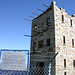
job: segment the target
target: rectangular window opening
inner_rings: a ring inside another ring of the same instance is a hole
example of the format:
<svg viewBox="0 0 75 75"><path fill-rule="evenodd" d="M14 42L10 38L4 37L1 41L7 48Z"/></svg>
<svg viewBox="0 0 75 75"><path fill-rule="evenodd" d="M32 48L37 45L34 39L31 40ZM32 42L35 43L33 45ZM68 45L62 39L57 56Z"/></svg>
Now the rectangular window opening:
<svg viewBox="0 0 75 75"><path fill-rule="evenodd" d="M34 42L33 45L33 51L37 50L36 49L36 42Z"/></svg>
<svg viewBox="0 0 75 75"><path fill-rule="evenodd" d="M75 60L73 60L73 65L75 69Z"/></svg>
<svg viewBox="0 0 75 75"><path fill-rule="evenodd" d="M62 15L62 24L64 21L64 15Z"/></svg>
<svg viewBox="0 0 75 75"><path fill-rule="evenodd" d="M74 47L74 39L72 39L72 47Z"/></svg>
<svg viewBox="0 0 75 75"><path fill-rule="evenodd" d="M64 59L64 68L66 68L66 59Z"/></svg>
<svg viewBox="0 0 75 75"><path fill-rule="evenodd" d="M64 75L66 75L66 72L64 72Z"/></svg>
<svg viewBox="0 0 75 75"><path fill-rule="evenodd" d="M65 36L63 36L63 44L65 44Z"/></svg>
<svg viewBox="0 0 75 75"><path fill-rule="evenodd" d="M50 26L50 17L48 17L47 20L47 26Z"/></svg>
<svg viewBox="0 0 75 75"><path fill-rule="evenodd" d="M42 48L43 46L43 40L39 41L38 42L38 48Z"/></svg>
<svg viewBox="0 0 75 75"><path fill-rule="evenodd" d="M72 28L72 20L70 20L70 24Z"/></svg>
<svg viewBox="0 0 75 75"><path fill-rule="evenodd" d="M48 38L47 41L47 46L50 46L50 38Z"/></svg>

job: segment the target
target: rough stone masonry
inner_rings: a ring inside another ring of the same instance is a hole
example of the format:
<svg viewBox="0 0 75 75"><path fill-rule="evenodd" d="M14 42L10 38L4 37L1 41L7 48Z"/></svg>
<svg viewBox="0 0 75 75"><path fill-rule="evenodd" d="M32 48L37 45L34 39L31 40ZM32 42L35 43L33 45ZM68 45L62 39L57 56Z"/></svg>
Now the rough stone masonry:
<svg viewBox="0 0 75 75"><path fill-rule="evenodd" d="M59 53L51 64L55 67L55 71L54 74L51 72L52 74L51 75L75 75L75 14L72 15L72 17L68 15L69 14L65 12L65 9L61 8L60 9L56 6L56 2L54 1L53 1L47 10L43 13L34 19L33 18L32 25L32 31L31 36L32 34L31 43L31 48L30 61L30 65L33 66L47 66L47 65L49 61L52 57L52 56L58 52L59 52Z"/></svg>

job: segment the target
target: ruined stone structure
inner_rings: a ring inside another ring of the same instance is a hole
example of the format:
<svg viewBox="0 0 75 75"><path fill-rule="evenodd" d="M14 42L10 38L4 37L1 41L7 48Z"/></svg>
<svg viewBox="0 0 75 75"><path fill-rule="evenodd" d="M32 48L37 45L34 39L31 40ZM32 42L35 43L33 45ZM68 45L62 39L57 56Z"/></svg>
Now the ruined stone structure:
<svg viewBox="0 0 75 75"><path fill-rule="evenodd" d="M67 14L64 9L60 8L60 9L56 6L56 2L54 1L53 1L48 9L43 13L37 17L32 21L32 30L31 37L32 35L31 42L31 51L30 62L31 66L47 66L49 64L49 60L53 57L52 56L58 52L59 53L53 61L51 66L54 66L55 68L55 74L52 75L75 75L75 14L73 15L72 16L72 17Z"/></svg>

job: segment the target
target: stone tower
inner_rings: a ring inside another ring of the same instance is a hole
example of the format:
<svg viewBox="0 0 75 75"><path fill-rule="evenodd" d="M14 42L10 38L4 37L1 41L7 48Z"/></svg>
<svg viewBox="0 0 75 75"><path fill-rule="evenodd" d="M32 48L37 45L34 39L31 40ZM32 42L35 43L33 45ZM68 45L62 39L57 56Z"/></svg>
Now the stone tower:
<svg viewBox="0 0 75 75"><path fill-rule="evenodd" d="M54 66L55 68L55 74L52 75L75 75L75 14L73 15L72 16L72 17L67 14L64 9L60 8L60 9L56 6L56 2L54 1L53 1L47 10L43 13L34 19L33 18L32 25L31 42L31 46L30 61L30 65L33 66L47 66L49 63L49 61L53 56L54 55L58 52L59 53L56 57L51 64L51 66Z"/></svg>

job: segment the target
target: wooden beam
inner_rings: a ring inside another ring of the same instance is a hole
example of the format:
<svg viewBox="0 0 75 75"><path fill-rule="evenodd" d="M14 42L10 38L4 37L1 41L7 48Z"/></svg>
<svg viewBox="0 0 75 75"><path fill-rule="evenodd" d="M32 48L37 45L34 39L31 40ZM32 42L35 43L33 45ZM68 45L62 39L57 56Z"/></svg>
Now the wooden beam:
<svg viewBox="0 0 75 75"><path fill-rule="evenodd" d="M44 12L46 12L42 10L37 8L37 10Z"/></svg>
<svg viewBox="0 0 75 75"><path fill-rule="evenodd" d="M33 36L27 35L23 35L27 37L31 37Z"/></svg>
<svg viewBox="0 0 75 75"><path fill-rule="evenodd" d="M48 7L47 5L43 4L43 6Z"/></svg>
<svg viewBox="0 0 75 75"><path fill-rule="evenodd" d="M25 20L32 21L32 20L24 18Z"/></svg>
<svg viewBox="0 0 75 75"><path fill-rule="evenodd" d="M32 14L38 15L40 14L34 13Z"/></svg>
<svg viewBox="0 0 75 75"><path fill-rule="evenodd" d="M62 7L64 10L64 1L62 0Z"/></svg>
<svg viewBox="0 0 75 75"><path fill-rule="evenodd" d="M29 17L34 18L36 17L34 17L29 15Z"/></svg>

